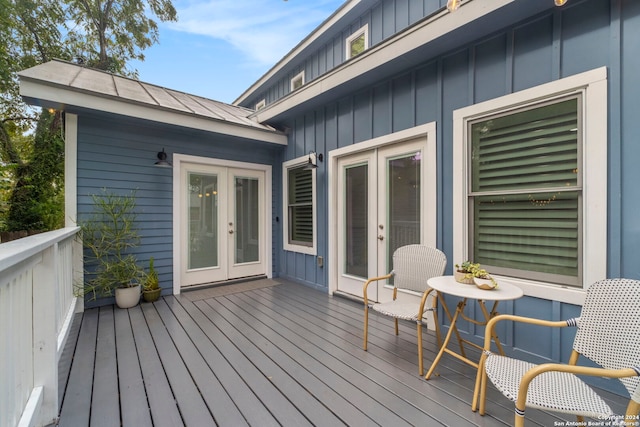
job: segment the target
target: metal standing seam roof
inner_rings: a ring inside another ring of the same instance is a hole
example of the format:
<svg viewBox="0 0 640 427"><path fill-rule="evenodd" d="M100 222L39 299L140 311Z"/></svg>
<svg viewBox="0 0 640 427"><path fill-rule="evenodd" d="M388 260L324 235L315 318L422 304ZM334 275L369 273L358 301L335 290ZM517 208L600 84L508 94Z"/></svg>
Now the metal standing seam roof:
<svg viewBox="0 0 640 427"><path fill-rule="evenodd" d="M191 115L204 119L210 119L250 127L259 130L277 132L274 128L248 118L254 111L243 107L236 106L213 100L116 75L100 70L93 69L61 60L54 60L49 62L32 67L19 73L20 78L36 81L82 93L168 111Z"/></svg>

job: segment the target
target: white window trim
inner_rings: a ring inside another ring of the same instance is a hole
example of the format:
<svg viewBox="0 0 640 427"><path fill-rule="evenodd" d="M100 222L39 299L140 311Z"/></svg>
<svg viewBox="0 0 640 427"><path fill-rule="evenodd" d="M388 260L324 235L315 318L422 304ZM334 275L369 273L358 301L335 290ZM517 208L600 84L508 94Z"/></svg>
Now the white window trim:
<svg viewBox="0 0 640 427"><path fill-rule="evenodd" d="M305 72L304 70L294 76L290 81L290 90L293 91L298 89L294 89L294 82L295 82L300 79L301 81L302 82L300 87L304 86L305 82Z"/></svg>
<svg viewBox="0 0 640 427"><path fill-rule="evenodd" d="M296 158L283 163L283 246L283 250L311 255L317 255L317 208L316 169L312 170L312 213L313 229L312 246L307 246L293 244L289 242L288 187L288 170L308 164L309 155ZM310 154L312 157L316 154Z"/></svg>
<svg viewBox="0 0 640 427"><path fill-rule="evenodd" d="M257 111L261 109L266 107L266 99L262 99L261 101L257 102L255 106L255 110Z"/></svg>
<svg viewBox="0 0 640 427"><path fill-rule="evenodd" d="M345 48L345 53L346 61L358 55L351 56L351 43L356 39L363 35L364 35L364 50L366 51L369 47L369 39L368 24L365 24L355 32L346 39Z"/></svg>
<svg viewBox="0 0 640 427"><path fill-rule="evenodd" d="M593 283L606 277L607 255L607 118L607 73L606 66L460 109L453 112L453 263L460 263L468 258L468 163L468 143L467 136L468 122L496 112L519 108L537 101L565 96L574 93L582 93L584 98L583 107L583 218L583 282L581 287L570 287L530 280L501 277L521 287L526 295L544 299L583 305L585 291Z"/></svg>

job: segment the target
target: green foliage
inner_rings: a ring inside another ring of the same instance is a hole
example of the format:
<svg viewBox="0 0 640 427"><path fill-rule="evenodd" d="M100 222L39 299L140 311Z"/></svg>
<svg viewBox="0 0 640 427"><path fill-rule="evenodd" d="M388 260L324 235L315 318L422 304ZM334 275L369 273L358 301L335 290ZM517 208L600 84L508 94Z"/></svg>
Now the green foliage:
<svg viewBox="0 0 640 427"><path fill-rule="evenodd" d="M115 73L137 76L137 71L127 71L126 65L131 59L144 60L144 50L159 41L158 25L155 20L150 17L154 15L162 21L177 21L176 11L170 0L96 0L92 1L82 0L67 0L69 18L77 25L67 33L69 43L76 48L77 55L81 56L87 66Z"/></svg>
<svg viewBox="0 0 640 427"><path fill-rule="evenodd" d="M157 272L154 267L154 259L152 256L149 261L149 270L145 276L145 280L143 286L145 291L150 291L154 290L159 289L159 278Z"/></svg>
<svg viewBox="0 0 640 427"><path fill-rule="evenodd" d="M31 230L53 230L64 226L64 140L62 134L62 112L51 112L44 110L41 114L33 141L31 153L25 160L13 165L11 177L15 183L8 201L9 205L5 227L8 231Z"/></svg>
<svg viewBox="0 0 640 427"><path fill-rule="evenodd" d="M18 72L56 58L66 60L81 59L85 65L115 73L137 76L137 71L126 70L127 63L133 59L144 60L143 50L158 42L158 25L151 17L155 16L162 21L177 21L176 11L170 0L0 0L0 228L10 230L35 229L50 230L64 226L62 172L64 164L63 160L62 113L55 113L54 123L43 124L49 119L47 112L25 105L19 93ZM32 131L36 122L39 130Z"/></svg>
<svg viewBox="0 0 640 427"><path fill-rule="evenodd" d="M92 195L94 209L92 215L86 220L80 222L81 233L85 250L85 281L83 290L85 295L90 295L90 300L94 300L99 297L114 295L116 288L133 286L141 282L144 278L144 271L139 267L135 255L130 252L139 245L140 239L136 226L136 206L135 191L128 195L118 195L104 189L100 195Z"/></svg>

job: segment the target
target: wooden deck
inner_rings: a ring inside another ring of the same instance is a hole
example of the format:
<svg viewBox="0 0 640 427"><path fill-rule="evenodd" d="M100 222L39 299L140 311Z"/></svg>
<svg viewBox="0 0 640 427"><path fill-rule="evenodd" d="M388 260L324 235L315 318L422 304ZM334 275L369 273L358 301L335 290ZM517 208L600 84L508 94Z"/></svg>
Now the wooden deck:
<svg viewBox="0 0 640 427"><path fill-rule="evenodd" d="M470 410L475 374L471 367L445 355L437 370L440 375L426 381L417 375L414 324L402 324L400 336L396 337L389 319L370 314L369 351L362 351L362 305L291 283L276 284L267 279L234 293L232 288L195 291L122 310L111 306L88 310L75 322L79 335L69 345L62 362L70 366L67 384L63 396L59 426L243 426L331 426L338 425L361 426L445 425L450 426L503 426L513 424L513 404L490 386L486 416L481 416ZM567 419L541 411L527 410L527 425L552 426ZM429 366L435 355L436 347L434 333L425 333L425 367ZM625 400L609 394L618 409ZM67 369L63 366L60 374L66 377Z"/></svg>

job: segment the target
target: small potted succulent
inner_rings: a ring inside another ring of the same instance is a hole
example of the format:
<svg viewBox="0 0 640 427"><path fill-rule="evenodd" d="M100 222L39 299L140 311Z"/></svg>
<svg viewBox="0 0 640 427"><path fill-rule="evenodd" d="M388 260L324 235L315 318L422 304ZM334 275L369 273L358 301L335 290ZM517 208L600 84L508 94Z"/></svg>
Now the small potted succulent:
<svg viewBox="0 0 640 427"><path fill-rule="evenodd" d="M472 273L473 275L473 281L478 288L485 290L492 290L497 288L498 284L485 269L479 268L479 265L478 268L475 268Z"/></svg>
<svg viewBox="0 0 640 427"><path fill-rule="evenodd" d="M480 268L480 264L469 261L466 261L460 264L455 264L455 268L454 275L456 281L460 283L467 284L474 284L473 275L474 270Z"/></svg>
<svg viewBox="0 0 640 427"><path fill-rule="evenodd" d="M144 288L143 293L143 297L145 301L150 302L156 301L160 296L161 292L161 288L159 286L159 280L158 275L154 267L154 260L152 256L149 261L149 270L145 276L145 280L143 284Z"/></svg>

